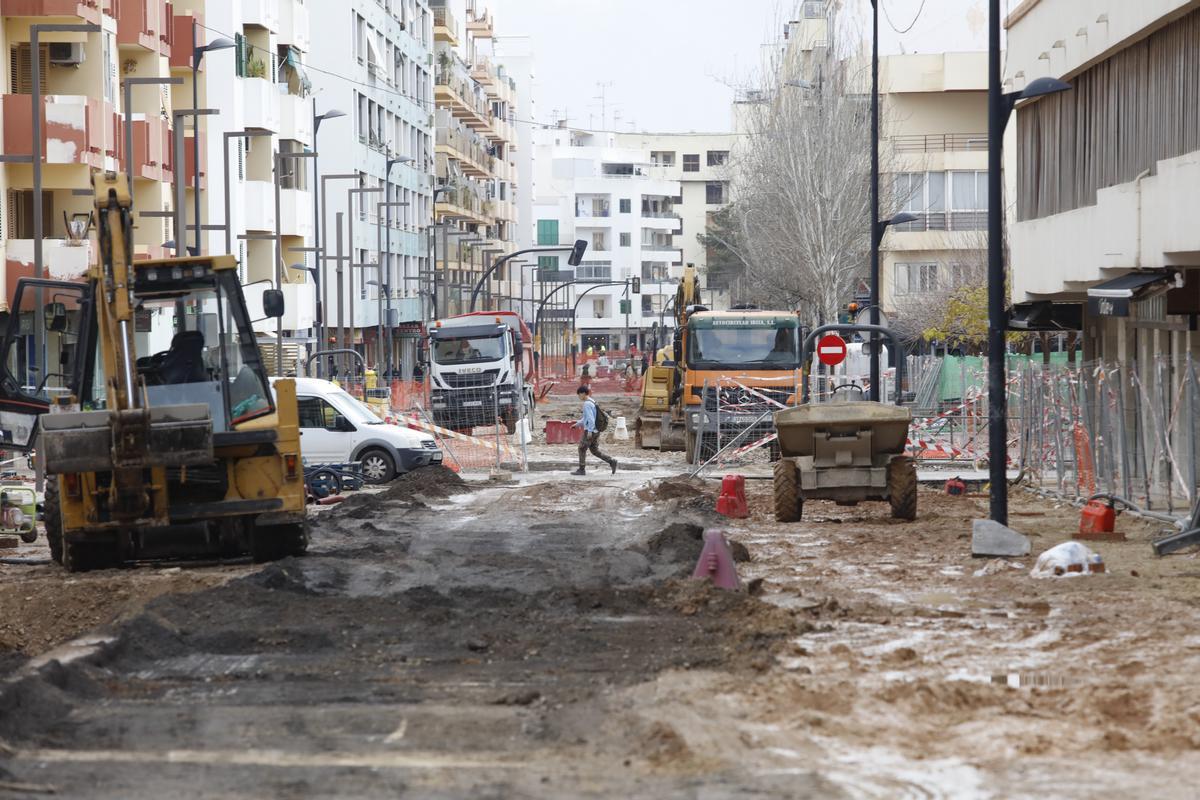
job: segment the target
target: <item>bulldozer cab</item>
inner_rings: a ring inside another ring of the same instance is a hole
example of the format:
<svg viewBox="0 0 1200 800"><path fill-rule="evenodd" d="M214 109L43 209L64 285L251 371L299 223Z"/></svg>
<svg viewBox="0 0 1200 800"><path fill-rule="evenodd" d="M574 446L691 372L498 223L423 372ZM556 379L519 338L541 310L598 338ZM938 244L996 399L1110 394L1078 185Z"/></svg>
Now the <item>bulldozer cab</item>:
<svg viewBox="0 0 1200 800"><path fill-rule="evenodd" d="M148 354L135 359L136 382L144 386L148 407L201 403L208 406L214 433L230 431L242 423L274 412L274 403L232 257L225 256L135 262L133 266L134 339L137 353ZM38 416L47 412L52 403L74 398L68 404L83 411L107 410L107 393L98 323L89 283L19 280L0 344L4 367L0 376L0 430L9 449L28 450L36 437ZM41 373L31 328L40 293L44 298L48 374Z"/></svg>

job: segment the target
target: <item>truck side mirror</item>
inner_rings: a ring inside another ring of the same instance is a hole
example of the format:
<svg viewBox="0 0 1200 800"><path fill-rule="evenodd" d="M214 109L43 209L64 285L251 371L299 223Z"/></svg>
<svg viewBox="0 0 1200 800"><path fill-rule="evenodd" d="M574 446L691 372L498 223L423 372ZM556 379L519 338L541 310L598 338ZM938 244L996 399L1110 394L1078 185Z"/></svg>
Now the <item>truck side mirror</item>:
<svg viewBox="0 0 1200 800"><path fill-rule="evenodd" d="M357 429L354 426L345 416L339 414L334 417L334 430L341 432L353 432Z"/></svg>
<svg viewBox="0 0 1200 800"><path fill-rule="evenodd" d="M268 289L263 291L262 302L265 315L269 318L279 318L283 316L285 311L285 302L283 292L277 289Z"/></svg>
<svg viewBox="0 0 1200 800"><path fill-rule="evenodd" d="M46 304L44 311L45 326L48 331L57 332L65 331L67 328L67 313L65 304L58 302Z"/></svg>
<svg viewBox="0 0 1200 800"><path fill-rule="evenodd" d="M515 354L517 358L523 357L523 353L524 349L523 341L520 336L514 336L515 346Z"/></svg>
<svg viewBox="0 0 1200 800"><path fill-rule="evenodd" d="M674 360L677 364L682 362L682 341L677 337L673 343L673 354Z"/></svg>

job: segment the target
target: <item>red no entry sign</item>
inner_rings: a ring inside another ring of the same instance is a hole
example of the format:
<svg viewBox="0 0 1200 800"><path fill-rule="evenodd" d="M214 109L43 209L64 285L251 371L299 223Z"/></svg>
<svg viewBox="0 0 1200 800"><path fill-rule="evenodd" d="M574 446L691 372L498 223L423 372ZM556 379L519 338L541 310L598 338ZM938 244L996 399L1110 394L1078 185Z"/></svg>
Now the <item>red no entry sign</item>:
<svg viewBox="0 0 1200 800"><path fill-rule="evenodd" d="M828 366L836 366L845 360L847 353L847 346L844 340L836 334L827 334L818 341L817 350L819 361Z"/></svg>

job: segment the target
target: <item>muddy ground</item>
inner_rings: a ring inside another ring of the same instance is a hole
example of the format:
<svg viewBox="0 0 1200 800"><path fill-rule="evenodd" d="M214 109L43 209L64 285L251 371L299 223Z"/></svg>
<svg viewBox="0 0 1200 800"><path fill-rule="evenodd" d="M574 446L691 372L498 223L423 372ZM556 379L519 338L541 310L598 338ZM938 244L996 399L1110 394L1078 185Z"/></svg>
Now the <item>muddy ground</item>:
<svg viewBox="0 0 1200 800"><path fill-rule="evenodd" d="M560 474L554 464L574 457L574 447L535 445L536 463L551 466L503 485L431 471L315 514L312 553L268 566L147 567L68 578L48 567L4 567L0 589L4 658L0 660L0 800L11 782L86 798L333 797L979 797L1192 797L1200 779L1200 703L1193 688L1200 663L1200 566L1195 552L1155 560L1147 544L1159 526L1120 517L1129 542L1094 545L1109 564L1105 575L1044 580L1028 577L1033 560L983 561L969 557L969 519L986 515L986 499L923 492L918 522L893 523L883 505L806 504L804 522L780 526L768 514L769 483L748 481L752 518L729 521L712 513L718 483L682 477L679 455L652 456L615 441L610 448L636 469L578 479ZM755 591L726 594L689 580L704 527L722 527L737 546L741 579ZM1012 525L1034 537L1034 554L1066 538L1078 525L1077 509L1019 491L1012 496ZM36 670L24 660L88 630L110 637Z"/></svg>

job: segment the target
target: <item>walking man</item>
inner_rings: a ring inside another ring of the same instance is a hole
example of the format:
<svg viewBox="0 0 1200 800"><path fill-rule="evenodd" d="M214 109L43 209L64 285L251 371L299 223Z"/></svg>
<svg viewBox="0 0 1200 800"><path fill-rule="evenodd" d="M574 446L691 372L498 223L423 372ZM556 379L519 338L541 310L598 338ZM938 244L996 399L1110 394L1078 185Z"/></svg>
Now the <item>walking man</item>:
<svg viewBox="0 0 1200 800"><path fill-rule="evenodd" d="M573 425L584 430L578 447L579 461L579 468L570 474L580 476L585 475L586 456L589 451L595 456L609 465L613 474L617 471L618 464L617 460L602 453L598 446L600 432L597 428L598 405L590 396L591 389L586 385L581 385L577 390L577 394L582 404L582 418Z"/></svg>

